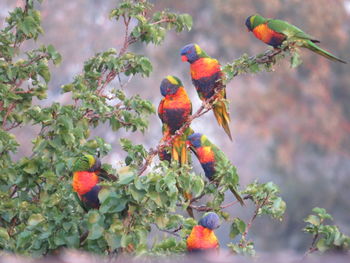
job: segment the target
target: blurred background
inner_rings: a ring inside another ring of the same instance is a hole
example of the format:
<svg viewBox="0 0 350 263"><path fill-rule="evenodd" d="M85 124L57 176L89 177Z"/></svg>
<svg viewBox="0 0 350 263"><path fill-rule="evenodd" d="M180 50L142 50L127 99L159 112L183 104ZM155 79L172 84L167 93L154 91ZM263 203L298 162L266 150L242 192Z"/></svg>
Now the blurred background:
<svg viewBox="0 0 350 263"><path fill-rule="evenodd" d="M256 220L249 237L254 240L257 251L275 251L288 250L303 253L311 243L311 238L301 231L305 225L303 220L315 206L324 207L334 216L334 221L346 235L350 235L350 77L349 64L334 63L307 50L302 50L303 65L292 70L287 59L274 67L274 72L255 75L242 75L232 80L227 87L227 97L230 102L231 128L234 139L233 143L217 125L212 112L194 121L192 128L196 131L204 133L226 153L238 170L242 187L257 179L261 182L272 181L280 186L281 194L288 207L283 221L279 222L263 217ZM188 63L181 62L179 51L183 45L193 42L198 43L209 55L218 59L223 66L245 53L253 55L266 51L268 47L246 31L245 18L257 12L266 17L283 19L301 28L321 41L319 46L350 62L350 0L276 0L264 1L242 0L194 0L190 1L154 0L155 10L167 8L173 11L190 14L193 18L193 29L189 32L180 33L170 32L161 46L135 44L130 50L148 56L153 64L154 70L149 78L134 77L126 87L125 92L130 95L138 93L157 107L161 98L159 87L161 80L168 74L177 75L183 82L192 100L195 111L201 103L190 80ZM112 48L120 49L125 32L121 23L109 20L109 11L119 3L115 0L51 0L43 2L40 8L45 35L40 37L36 44L53 44L63 56L63 63L58 67L52 67L52 78L47 99L38 103L49 106L53 101L70 104L70 94L61 95L60 86L72 82L75 75L81 73L84 61L96 53ZM100 136L113 145L113 151L102 160L115 165L126 157L120 148L118 140L122 137L132 138L135 143L143 143L147 149L156 146L161 137L161 122L155 114L150 120L150 129L143 134L139 133L112 132L107 126L96 129L94 135ZM38 131L21 128L14 131L22 146L17 158L31 155L31 139L35 137ZM4 18L14 7L24 5L22 0L0 0L0 27L5 26ZM235 207L226 210L231 213L247 219L251 217L253 207L243 208ZM218 229L221 244L229 242L227 224ZM202 172L194 159L196 172ZM35 43L28 43L24 48L30 49ZM229 195L227 203L233 198Z"/></svg>

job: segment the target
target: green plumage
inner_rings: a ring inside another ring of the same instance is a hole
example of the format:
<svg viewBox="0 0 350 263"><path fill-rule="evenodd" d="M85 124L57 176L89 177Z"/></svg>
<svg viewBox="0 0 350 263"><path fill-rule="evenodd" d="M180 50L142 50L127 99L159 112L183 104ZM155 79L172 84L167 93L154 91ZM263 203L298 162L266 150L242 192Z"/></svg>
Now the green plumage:
<svg viewBox="0 0 350 263"><path fill-rule="evenodd" d="M83 154L83 155L77 158L74 163L73 168L73 172L80 171L87 171L92 168L94 164L96 161L95 157L91 155L87 154Z"/></svg>
<svg viewBox="0 0 350 263"><path fill-rule="evenodd" d="M287 36L287 39L292 41L294 40L298 41L299 40L309 40L317 42L320 42L310 35L307 34L297 27L288 23L288 22L282 20L274 19L267 19L267 24L269 28L279 33L282 33Z"/></svg>
<svg viewBox="0 0 350 263"><path fill-rule="evenodd" d="M220 182L228 188L239 202L244 206L244 201L238 192L237 187L239 183L239 178L237 174L236 169L232 164L225 154L215 145L208 140L206 136L199 133L194 133L188 137L191 145L191 148L199 160L204 170L206 175L211 181L216 182ZM212 161L210 157L210 152L212 152L215 157ZM213 167L209 164L214 161L214 165ZM207 163L203 163L205 159Z"/></svg>
<svg viewBox="0 0 350 263"><path fill-rule="evenodd" d="M336 62L347 63L347 62L343 60L329 52L321 48L315 44L321 42L314 37L306 33L299 28L285 21L276 19L267 19L257 14L252 16L247 19L246 24L250 30L256 34L255 29L262 24L266 24L268 28L278 33L286 36L285 40L291 42L295 42L298 46L306 48L314 52L331 60ZM257 37L261 39L261 35L265 34L270 34L270 32L259 32ZM272 45L275 46L275 44Z"/></svg>

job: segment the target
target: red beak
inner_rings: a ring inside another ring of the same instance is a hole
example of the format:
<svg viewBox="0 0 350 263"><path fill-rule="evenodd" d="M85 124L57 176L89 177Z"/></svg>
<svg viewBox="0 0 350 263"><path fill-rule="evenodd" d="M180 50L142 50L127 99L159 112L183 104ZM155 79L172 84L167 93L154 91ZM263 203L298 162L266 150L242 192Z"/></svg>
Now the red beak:
<svg viewBox="0 0 350 263"><path fill-rule="evenodd" d="M188 61L187 57L184 55L182 55L181 58L183 62L184 62Z"/></svg>

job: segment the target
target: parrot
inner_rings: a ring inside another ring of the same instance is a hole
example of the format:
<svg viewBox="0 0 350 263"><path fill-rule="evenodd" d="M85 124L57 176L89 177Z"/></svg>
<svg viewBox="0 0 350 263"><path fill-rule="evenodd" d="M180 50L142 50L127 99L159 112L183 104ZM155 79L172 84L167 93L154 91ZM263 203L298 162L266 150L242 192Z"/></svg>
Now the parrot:
<svg viewBox="0 0 350 263"><path fill-rule="evenodd" d="M222 99L226 99L226 93L225 86L223 82L224 76L219 63L216 59L210 57L196 44L188 44L182 48L180 52L182 60L190 63L190 70L192 81L196 89L200 99L205 102L212 97L217 89L220 89L215 96L217 96L218 101L213 106L213 113L218 123L224 130L231 140L233 140L229 126L230 120L228 109L225 103Z"/></svg>
<svg viewBox="0 0 350 263"><path fill-rule="evenodd" d="M158 108L158 115L163 124L163 136L162 141L169 140L171 136L175 134L184 124L192 113L192 104L180 79L175 76L169 75L162 80L160 87L161 94L164 98L161 101ZM190 127L187 127L183 134L175 138L172 142L171 153L169 154L166 149L163 150L158 153L160 160L166 160L171 161L171 159L178 161L181 165L188 164L187 137L194 132ZM192 197L191 193L185 192L183 194L186 200L190 200ZM193 211L191 207L187 207L187 211L191 217L194 217Z"/></svg>
<svg viewBox="0 0 350 263"><path fill-rule="evenodd" d="M188 138L187 143L198 159L204 171L205 175L210 181L215 181L220 178L217 178L217 168L222 164L226 163L230 163L226 156L217 146L210 142L206 136L200 133L192 133ZM244 205L244 201L240 195L237 191L236 187L238 182L231 181L229 187L230 190L238 201L239 201L241 205ZM233 165L230 166L234 169Z"/></svg>
<svg viewBox="0 0 350 263"><path fill-rule="evenodd" d="M265 18L258 14L248 16L245 23L248 29L248 31L252 31L255 37L259 39L265 43L274 47L275 48L279 48L285 40L296 42L300 46L308 49L333 61L344 63L348 63L347 62L324 50L319 47L314 43L320 43L320 41L311 36L307 34L297 27L285 21L276 19L271 19Z"/></svg>
<svg viewBox="0 0 350 263"><path fill-rule="evenodd" d="M99 208L100 204L98 197L98 194L102 187L98 185L99 181L99 175L104 172L101 168L101 161L97 158L92 155L88 154L83 154L82 156L78 157L75 161L73 165L73 180L72 185L73 189L78 196L78 200L83 209L87 211L92 208L97 209Z"/></svg>
<svg viewBox="0 0 350 263"><path fill-rule="evenodd" d="M192 113L192 104L180 79L174 76L169 75L162 80L160 87L161 94L164 97L161 101L158 108L158 115L163 124L163 137L162 141L166 141L179 130L188 119L188 118ZM188 135L192 134L193 130L189 127L182 134L173 140L171 150L171 157L182 165L188 163L188 159L187 146L186 142ZM159 155L161 160L170 160L169 155L166 151L162 151Z"/></svg>
<svg viewBox="0 0 350 263"><path fill-rule="evenodd" d="M204 215L200 220L197 225L193 227L191 232L187 239L187 250L190 252L200 252L214 250L219 250L219 243L217 238L213 230L216 229L220 226L220 220L217 214L213 212L209 212Z"/></svg>

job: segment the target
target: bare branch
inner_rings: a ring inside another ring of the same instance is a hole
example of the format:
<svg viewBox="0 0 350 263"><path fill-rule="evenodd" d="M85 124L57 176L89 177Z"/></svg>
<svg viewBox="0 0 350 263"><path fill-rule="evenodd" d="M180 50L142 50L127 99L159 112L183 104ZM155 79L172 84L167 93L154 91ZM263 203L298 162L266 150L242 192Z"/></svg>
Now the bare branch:
<svg viewBox="0 0 350 263"><path fill-rule="evenodd" d="M180 231L183 227L183 225L181 225L177 228L176 229L171 231L169 230L162 229L155 223L152 224L155 225L158 230L169 234L173 235L177 237L181 237L180 235L176 233L176 232Z"/></svg>

